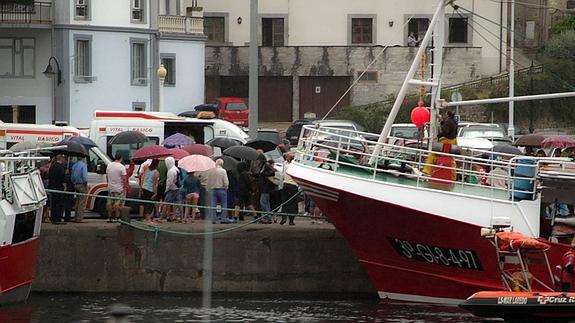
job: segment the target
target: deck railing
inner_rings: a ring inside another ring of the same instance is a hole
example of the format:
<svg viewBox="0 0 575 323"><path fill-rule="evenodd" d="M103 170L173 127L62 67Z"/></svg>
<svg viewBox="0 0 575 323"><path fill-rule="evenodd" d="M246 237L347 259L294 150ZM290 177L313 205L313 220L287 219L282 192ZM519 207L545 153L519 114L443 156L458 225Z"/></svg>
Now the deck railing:
<svg viewBox="0 0 575 323"><path fill-rule="evenodd" d="M316 166L326 170L335 172L356 169L352 173L373 180L386 181L386 176L399 177L406 179L403 183L407 185L460 193L494 199L507 200L532 200L537 197L538 187L538 173L540 164L557 163L568 163L573 170L575 164L562 159L538 159L526 156L517 156L497 152L458 147L452 154L439 151L429 151L425 146L421 149L412 147L384 144L375 166L366 163L372 155L377 142L364 139L375 135L361 132L325 127L304 126L297 149L296 162ZM439 172L443 172L444 176L434 176ZM446 178L445 173L455 175ZM443 159L442 163L432 162ZM446 164L445 159L450 160Z"/></svg>
<svg viewBox="0 0 575 323"><path fill-rule="evenodd" d="M17 24L52 24L52 3L50 2L35 1L33 5L29 5L14 3L0 3L0 23Z"/></svg>
<svg viewBox="0 0 575 323"><path fill-rule="evenodd" d="M203 17L176 16L178 15L159 15L159 26L160 32L169 33L191 34L194 35L204 35L203 21Z"/></svg>

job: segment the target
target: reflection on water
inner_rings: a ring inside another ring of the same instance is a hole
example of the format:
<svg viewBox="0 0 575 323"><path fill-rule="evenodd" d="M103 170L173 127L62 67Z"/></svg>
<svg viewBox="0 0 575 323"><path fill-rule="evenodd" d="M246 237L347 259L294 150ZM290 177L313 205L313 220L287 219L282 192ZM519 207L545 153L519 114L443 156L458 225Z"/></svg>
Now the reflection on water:
<svg viewBox="0 0 575 323"><path fill-rule="evenodd" d="M207 321L218 322L395 322L399 323L448 322L485 322L455 307L448 307L419 304L391 303L367 297L346 299L342 298L323 298L306 296L298 297L280 297L269 295L257 296L249 295L215 295L212 300L212 309L201 309L201 296L196 294L192 295L124 294L33 294L27 304L0 308L0 322L22 323L35 322L105 322L107 318L107 306L119 303L126 304L133 308L133 313L130 317L130 322L203 322Z"/></svg>

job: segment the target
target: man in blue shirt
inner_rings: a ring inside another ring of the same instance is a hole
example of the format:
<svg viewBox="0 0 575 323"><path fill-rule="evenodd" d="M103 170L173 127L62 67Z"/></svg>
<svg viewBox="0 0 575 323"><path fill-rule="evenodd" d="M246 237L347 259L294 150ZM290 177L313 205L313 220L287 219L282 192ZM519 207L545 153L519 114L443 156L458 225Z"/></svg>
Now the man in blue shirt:
<svg viewBox="0 0 575 323"><path fill-rule="evenodd" d="M71 180L75 190L79 194L76 199L75 210L75 222L79 223L83 222L84 213L86 206L87 197L88 189L88 178L87 165L85 161L84 157L78 157L77 162L73 164L71 174Z"/></svg>

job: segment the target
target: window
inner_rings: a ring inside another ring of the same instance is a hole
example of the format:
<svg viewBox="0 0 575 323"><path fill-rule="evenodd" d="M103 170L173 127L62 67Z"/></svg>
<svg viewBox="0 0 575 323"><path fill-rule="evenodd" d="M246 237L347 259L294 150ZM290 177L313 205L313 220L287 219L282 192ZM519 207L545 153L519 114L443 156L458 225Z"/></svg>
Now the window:
<svg viewBox="0 0 575 323"><path fill-rule="evenodd" d="M171 55L162 54L164 55L161 55L161 64L163 64L167 72L164 83L164 86L175 86L176 84L176 62L175 55L171 54Z"/></svg>
<svg viewBox="0 0 575 323"><path fill-rule="evenodd" d="M351 31L351 44L373 44L373 18L352 18Z"/></svg>
<svg viewBox="0 0 575 323"><path fill-rule="evenodd" d="M146 103L144 102L132 102L132 110L135 111L145 111L146 105Z"/></svg>
<svg viewBox="0 0 575 323"><path fill-rule="evenodd" d="M0 38L0 78L4 77L9 78L33 78L35 75L35 40L32 38Z"/></svg>
<svg viewBox="0 0 575 323"><path fill-rule="evenodd" d="M12 106L6 105L4 106L0 106L0 119L2 122L13 123L21 123L34 124L36 123L35 112L35 106L17 106L19 105Z"/></svg>
<svg viewBox="0 0 575 323"><path fill-rule="evenodd" d="M575 9L575 1L571 0L568 0L566 4L566 8L569 9Z"/></svg>
<svg viewBox="0 0 575 323"><path fill-rule="evenodd" d="M413 18L409 20L408 25L408 32L405 38L407 41L408 36L412 34L413 32L413 35L418 43L422 41L428 28L430 21L428 18Z"/></svg>
<svg viewBox="0 0 575 323"><path fill-rule="evenodd" d="M131 17L132 22L144 22L144 0L132 0Z"/></svg>
<svg viewBox="0 0 575 323"><path fill-rule="evenodd" d="M262 46L284 46L284 18L262 18Z"/></svg>
<svg viewBox="0 0 575 323"><path fill-rule="evenodd" d="M90 6L90 0L75 0L75 18L78 19L89 19L89 13L90 9L89 4Z"/></svg>
<svg viewBox="0 0 575 323"><path fill-rule="evenodd" d="M361 72L358 72L358 77L360 77L359 82L364 83L377 83L378 81L378 72L376 71L366 71L362 76L360 75L364 72L363 71L359 71Z"/></svg>
<svg viewBox="0 0 575 323"><path fill-rule="evenodd" d="M468 18L464 17L453 17L449 19L449 32L448 37L449 43L468 43Z"/></svg>
<svg viewBox="0 0 575 323"><path fill-rule="evenodd" d="M92 82L91 59L91 38L85 38L75 37L75 49L74 70L75 74L74 78L75 82Z"/></svg>
<svg viewBox="0 0 575 323"><path fill-rule="evenodd" d="M217 17L204 17L204 32L207 37L209 42L225 42L225 17Z"/></svg>
<svg viewBox="0 0 575 323"><path fill-rule="evenodd" d="M147 85L147 73L146 43L142 41L137 41L131 40L131 85L140 85L144 86Z"/></svg>
<svg viewBox="0 0 575 323"><path fill-rule="evenodd" d="M116 153L121 153L124 159L124 162L129 163L134 152L140 148L151 145L159 145L159 137L148 137L148 141L142 144L108 144L113 137L114 136L107 136L107 149L106 153L109 157L113 158Z"/></svg>

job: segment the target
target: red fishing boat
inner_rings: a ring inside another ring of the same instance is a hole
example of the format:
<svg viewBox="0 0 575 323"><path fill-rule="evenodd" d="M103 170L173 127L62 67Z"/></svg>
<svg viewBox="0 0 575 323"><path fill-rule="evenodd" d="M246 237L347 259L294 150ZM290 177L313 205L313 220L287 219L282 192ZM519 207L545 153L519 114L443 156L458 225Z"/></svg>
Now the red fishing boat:
<svg viewBox="0 0 575 323"><path fill-rule="evenodd" d="M29 294L34 275L39 243L38 236L39 236L42 217L42 209L46 200L46 194L39 171L35 167L34 161L40 159L36 157L5 156L0 158L0 179L2 189L0 195L0 305L22 301L26 300Z"/></svg>
<svg viewBox="0 0 575 323"><path fill-rule="evenodd" d="M409 301L457 304L477 291L501 290L502 286L493 246L479 235L479 229L504 223L529 237L545 240L552 238L548 227L554 212L545 211L559 200L573 199L575 187L575 164L563 159L541 159L497 153L498 158L492 153L444 144L435 149L435 145L410 147L387 144L390 130L409 85L431 86L431 114L430 133L436 133L435 122L440 108L458 105L491 103L486 100L447 103L440 99L439 81L441 70L442 50L434 50L434 78L430 80L413 80L414 76L433 34L436 46L442 43L446 1L440 1L384 127L380 135L326 127L304 126L296 152L296 156L288 172L300 186L314 201L348 242L359 261L366 270L381 298ZM552 264L558 262L570 245L549 241L548 255ZM557 98L558 93L534 96L497 99L493 101ZM536 275L547 269L535 264L531 269ZM375 137L379 137L377 141L366 140ZM575 96L571 92L561 96Z"/></svg>

